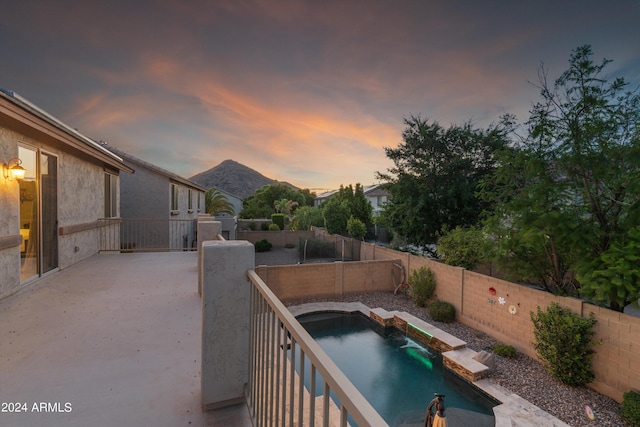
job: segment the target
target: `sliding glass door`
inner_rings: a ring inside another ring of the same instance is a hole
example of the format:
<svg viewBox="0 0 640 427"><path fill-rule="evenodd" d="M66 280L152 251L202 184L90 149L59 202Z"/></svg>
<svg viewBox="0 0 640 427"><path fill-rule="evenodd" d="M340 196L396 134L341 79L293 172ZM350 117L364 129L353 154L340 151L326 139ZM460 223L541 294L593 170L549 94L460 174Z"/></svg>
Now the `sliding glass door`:
<svg viewBox="0 0 640 427"><path fill-rule="evenodd" d="M19 183L20 189L20 232L22 236L21 253L21 280L27 280L45 273L58 267L58 242L57 203L58 172L57 157L26 146L19 146L19 157L22 161L22 165L26 170L25 178Z"/></svg>
<svg viewBox="0 0 640 427"><path fill-rule="evenodd" d="M57 157L42 152L40 156L41 202L42 255L41 268L42 274L57 268L58 266L58 234L57 189L58 185L57 164Z"/></svg>
<svg viewBox="0 0 640 427"><path fill-rule="evenodd" d="M35 149L19 146L19 157L22 161L22 167L26 168L25 178L19 182L20 192L20 233L22 237L21 252L21 280L27 280L39 274L39 226L38 216L39 206L37 171L37 152Z"/></svg>

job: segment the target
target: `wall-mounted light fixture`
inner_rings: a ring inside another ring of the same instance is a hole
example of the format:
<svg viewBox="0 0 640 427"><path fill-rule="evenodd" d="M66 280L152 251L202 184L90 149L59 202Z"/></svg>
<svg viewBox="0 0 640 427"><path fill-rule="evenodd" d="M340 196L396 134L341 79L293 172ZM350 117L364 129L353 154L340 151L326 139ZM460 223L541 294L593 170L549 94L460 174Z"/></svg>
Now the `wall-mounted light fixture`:
<svg viewBox="0 0 640 427"><path fill-rule="evenodd" d="M6 165L3 165L3 174L5 179L12 180L20 180L24 179L26 173L26 169L21 166L22 162L19 158L13 158L8 161Z"/></svg>

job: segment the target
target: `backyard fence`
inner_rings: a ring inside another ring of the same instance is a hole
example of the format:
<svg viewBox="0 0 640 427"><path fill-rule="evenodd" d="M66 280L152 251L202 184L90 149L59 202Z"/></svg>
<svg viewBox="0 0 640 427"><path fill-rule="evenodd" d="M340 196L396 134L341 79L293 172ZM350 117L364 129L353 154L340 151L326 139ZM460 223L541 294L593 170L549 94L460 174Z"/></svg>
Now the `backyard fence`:
<svg viewBox="0 0 640 427"><path fill-rule="evenodd" d="M315 238L309 238L306 244L306 252L303 248L305 242L301 241L299 244L300 256L300 262L303 263L315 259L325 259L344 261L352 261L360 259L360 249L361 241L356 239L327 233L324 229L314 228L314 232Z"/></svg>
<svg viewBox="0 0 640 427"><path fill-rule="evenodd" d="M143 218L107 218L98 220L100 227L100 252L149 252L172 251L197 251L197 221L193 219L165 219Z"/></svg>

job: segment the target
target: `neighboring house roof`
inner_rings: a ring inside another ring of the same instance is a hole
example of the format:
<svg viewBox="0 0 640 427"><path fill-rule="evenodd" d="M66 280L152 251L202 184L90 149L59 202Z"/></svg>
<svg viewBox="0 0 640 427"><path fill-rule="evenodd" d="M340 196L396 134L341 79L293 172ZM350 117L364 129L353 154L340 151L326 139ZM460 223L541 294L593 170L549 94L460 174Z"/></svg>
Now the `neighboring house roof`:
<svg viewBox="0 0 640 427"><path fill-rule="evenodd" d="M369 197L388 196L389 192L383 188L381 184L374 184L376 185L365 186L363 190L365 195L365 196Z"/></svg>
<svg viewBox="0 0 640 427"><path fill-rule="evenodd" d="M319 201L321 201L327 199L338 192L339 190L335 189L337 190L332 190L318 194L315 198L314 200Z"/></svg>
<svg viewBox="0 0 640 427"><path fill-rule="evenodd" d="M184 185L203 192L207 192L207 189L195 183L172 172L145 161L107 144L104 142L100 142L101 146L123 158L125 160L143 167L165 176L171 180L175 181Z"/></svg>
<svg viewBox="0 0 640 427"><path fill-rule="evenodd" d="M375 184L373 185L363 186L363 193L368 197L387 196L389 193L381 187L381 184ZM339 190L331 190L317 195L314 200L317 203L325 200L337 193Z"/></svg>
<svg viewBox="0 0 640 427"><path fill-rule="evenodd" d="M93 157L114 168L128 172L133 174L133 169L123 163L123 160L115 154L107 150L99 144L64 123L29 101L12 91L0 88L0 111L16 120L53 137L80 151ZM58 132L51 132L55 130Z"/></svg>

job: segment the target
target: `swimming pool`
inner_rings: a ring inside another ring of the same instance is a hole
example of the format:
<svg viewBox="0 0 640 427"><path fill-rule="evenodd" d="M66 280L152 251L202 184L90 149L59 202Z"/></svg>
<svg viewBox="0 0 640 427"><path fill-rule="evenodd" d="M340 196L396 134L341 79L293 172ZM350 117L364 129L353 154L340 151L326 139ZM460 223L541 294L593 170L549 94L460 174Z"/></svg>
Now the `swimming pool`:
<svg viewBox="0 0 640 427"><path fill-rule="evenodd" d="M443 368L442 357L438 352L426 348L407 337L395 328L383 329L375 326L368 318L359 314L329 313L301 315L298 320L349 379L387 422L392 426L405 422L419 422L435 393L446 394L445 401L446 408L458 408L493 416L492 408L496 403L456 375ZM318 381L316 392L319 396L322 392L322 381ZM309 388L308 377L304 381Z"/></svg>

